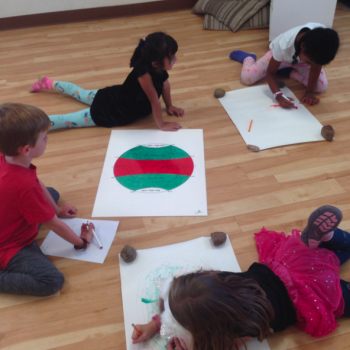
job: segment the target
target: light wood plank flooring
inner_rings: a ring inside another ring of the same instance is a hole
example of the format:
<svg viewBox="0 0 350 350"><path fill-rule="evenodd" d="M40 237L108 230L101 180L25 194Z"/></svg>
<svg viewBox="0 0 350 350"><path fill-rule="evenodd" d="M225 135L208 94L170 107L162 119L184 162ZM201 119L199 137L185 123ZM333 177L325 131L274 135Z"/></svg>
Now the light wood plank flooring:
<svg viewBox="0 0 350 350"><path fill-rule="evenodd" d="M204 130L207 188L209 217L151 218L111 218L120 221L119 229L104 265L57 258L50 258L65 275L66 281L60 293L50 298L21 297L6 295L0 295L0 349L7 350L81 349L89 350L125 349L125 339L118 255L125 243L141 249L176 243L208 235L213 231L224 231L229 235L242 270L258 259L253 234L263 226L269 229L290 233L292 229L303 229L310 212L320 205L329 204L338 206L344 213L343 229L350 229L350 12L340 5L336 12L334 27L340 34L341 46L335 61L324 68L330 85L320 96L322 103L309 109L323 125L331 124L336 131L336 141L295 145L251 153L218 100L213 97L214 89L220 87L228 91L245 87L240 81L241 64L230 60L227 55L234 49L241 49L262 56L268 48L268 29L233 32L204 31L202 18L191 14L189 10L131 18L109 20L0 32L0 90L1 102L22 102L40 107L49 115L77 111L86 107L73 99L58 93L28 93L29 87L39 75L44 74L57 80L70 81L88 89L96 89L122 83L130 70L127 65L139 39L152 32L162 30L172 35L179 43L178 61L170 73L173 104L185 108L186 116L180 121L184 128L200 128ZM35 161L39 176L46 185L56 187L61 192L61 201L77 205L79 217L90 218L111 130L95 127L81 129L52 132L45 155ZM284 332L271 336L268 340L272 350L350 349L350 319L339 319L340 328L324 339L315 339L291 327ZM157 126L150 116L123 129L153 129ZM300 98L305 90L299 83L286 79L287 86ZM341 267L342 278L350 280L350 263ZM40 245L49 230L44 225L40 230L38 240ZM167 116L166 120L176 120Z"/></svg>

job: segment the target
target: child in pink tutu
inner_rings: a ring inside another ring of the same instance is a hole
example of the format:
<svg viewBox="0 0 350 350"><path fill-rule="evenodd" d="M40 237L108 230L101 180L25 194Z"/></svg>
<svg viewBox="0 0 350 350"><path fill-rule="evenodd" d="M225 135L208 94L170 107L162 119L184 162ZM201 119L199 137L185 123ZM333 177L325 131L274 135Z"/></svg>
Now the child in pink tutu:
<svg viewBox="0 0 350 350"><path fill-rule="evenodd" d="M291 325L317 338L326 336L337 328L336 318L343 316L350 317L350 283L342 280L338 274L339 266L350 258L350 234L337 228L342 218L342 211L332 206L322 206L312 213L309 219L308 225L300 235L300 231L294 229L290 236L272 231L263 230L255 234L260 263L253 263L246 272L240 273L213 271L200 271L168 279L160 288L160 296L164 303L164 310L160 316L155 315L149 324L136 326L143 335L134 332L132 336L134 344L148 339L156 330L169 339L167 349L187 350L191 348L195 350L207 350L238 349L243 344L256 337L261 341L271 333L282 331Z"/></svg>

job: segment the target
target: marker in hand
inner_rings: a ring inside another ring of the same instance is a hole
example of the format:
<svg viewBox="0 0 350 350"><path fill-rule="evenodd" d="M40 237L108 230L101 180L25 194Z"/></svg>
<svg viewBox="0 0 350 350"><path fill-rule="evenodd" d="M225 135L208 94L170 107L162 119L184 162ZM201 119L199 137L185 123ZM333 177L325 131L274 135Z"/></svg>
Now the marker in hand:
<svg viewBox="0 0 350 350"><path fill-rule="evenodd" d="M92 232L94 236L94 237L97 241L99 245L100 249L103 249L103 247L98 237L95 232L94 228L92 228ZM88 224L89 226L89 222L87 222Z"/></svg>
<svg viewBox="0 0 350 350"><path fill-rule="evenodd" d="M289 98L282 93L281 95L282 97L290 102L291 102ZM293 102L294 108L294 109L298 109L298 108Z"/></svg>

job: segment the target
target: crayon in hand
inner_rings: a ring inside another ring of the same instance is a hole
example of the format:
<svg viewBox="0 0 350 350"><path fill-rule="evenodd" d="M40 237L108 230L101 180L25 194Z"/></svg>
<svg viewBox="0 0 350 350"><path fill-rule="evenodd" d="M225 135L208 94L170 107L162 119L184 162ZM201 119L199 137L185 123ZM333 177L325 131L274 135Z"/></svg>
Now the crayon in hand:
<svg viewBox="0 0 350 350"><path fill-rule="evenodd" d="M141 336L142 334L134 324L132 324L132 326L138 335Z"/></svg>

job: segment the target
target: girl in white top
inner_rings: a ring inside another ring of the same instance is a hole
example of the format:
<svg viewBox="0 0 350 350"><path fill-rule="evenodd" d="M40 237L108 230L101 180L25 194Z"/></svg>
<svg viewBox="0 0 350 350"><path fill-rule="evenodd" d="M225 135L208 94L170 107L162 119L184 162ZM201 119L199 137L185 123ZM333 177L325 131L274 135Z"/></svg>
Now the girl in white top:
<svg viewBox="0 0 350 350"><path fill-rule="evenodd" d="M289 108L293 108L294 104L282 94L278 85L276 74L287 76L302 83L306 86L306 91L300 102L315 105L319 103L319 99L313 93L325 91L328 83L324 72L322 66L331 62L334 58L337 52L339 45L339 40L337 32L332 29L326 28L323 24L317 23L307 23L307 24L293 28L280 35L270 43L269 50L262 58L256 61L256 55L237 50L230 53L230 58L243 63L241 78L242 82L247 85L251 85L266 76L270 88L276 99L282 107Z"/></svg>

